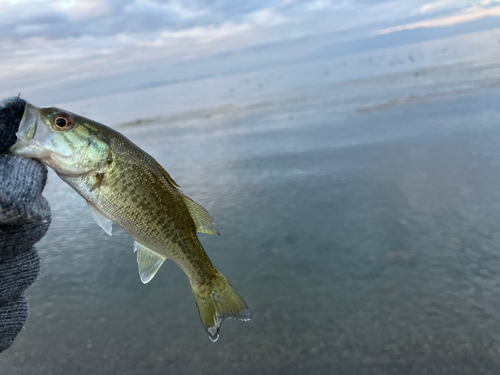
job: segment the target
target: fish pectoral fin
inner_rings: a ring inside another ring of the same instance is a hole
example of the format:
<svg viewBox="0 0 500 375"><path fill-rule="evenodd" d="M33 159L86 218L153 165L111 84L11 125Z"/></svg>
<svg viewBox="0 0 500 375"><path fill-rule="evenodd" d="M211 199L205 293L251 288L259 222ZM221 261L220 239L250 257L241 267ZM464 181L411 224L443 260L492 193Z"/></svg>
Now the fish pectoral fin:
<svg viewBox="0 0 500 375"><path fill-rule="evenodd" d="M136 242L134 244L134 251L137 252L137 261L138 265L139 273L141 280L144 284L148 283L155 275L163 263L167 258L163 256Z"/></svg>
<svg viewBox="0 0 500 375"><path fill-rule="evenodd" d="M214 220L208 212L200 205L185 195L181 194L181 196L191 216L195 223L198 232L200 232L219 236L220 233Z"/></svg>
<svg viewBox="0 0 500 375"><path fill-rule="evenodd" d="M112 236L112 226L113 222L107 218L94 206L89 202L87 202L92 215L96 223L110 236Z"/></svg>

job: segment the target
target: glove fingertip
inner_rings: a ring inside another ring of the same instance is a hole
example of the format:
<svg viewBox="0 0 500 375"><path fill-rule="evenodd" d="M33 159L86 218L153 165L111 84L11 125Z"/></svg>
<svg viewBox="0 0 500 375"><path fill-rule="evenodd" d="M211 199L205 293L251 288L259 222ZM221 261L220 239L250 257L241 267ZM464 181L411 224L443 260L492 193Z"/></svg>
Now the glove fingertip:
<svg viewBox="0 0 500 375"><path fill-rule="evenodd" d="M26 101L18 97L11 97L0 102L0 153L7 152L9 147L13 145L16 141L16 133L23 115Z"/></svg>

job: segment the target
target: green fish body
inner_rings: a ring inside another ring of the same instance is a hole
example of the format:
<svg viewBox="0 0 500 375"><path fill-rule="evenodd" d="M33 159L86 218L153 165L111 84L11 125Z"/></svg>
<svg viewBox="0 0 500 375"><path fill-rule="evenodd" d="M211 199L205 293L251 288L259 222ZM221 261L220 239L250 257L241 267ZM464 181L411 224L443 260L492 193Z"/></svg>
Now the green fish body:
<svg viewBox="0 0 500 375"><path fill-rule="evenodd" d="M106 126L85 118L57 108L38 108L27 103L17 136L19 141L10 149L13 153L39 160L50 167L86 200L96 222L110 235L113 221L134 239L140 276L143 283L149 282L167 258L173 260L188 276L203 325L212 341L217 341L222 322L229 319L246 321L251 319L250 310L225 277L214 267L197 238L197 232L220 235L215 222L205 209L183 194L179 186L153 158L121 134Z"/></svg>

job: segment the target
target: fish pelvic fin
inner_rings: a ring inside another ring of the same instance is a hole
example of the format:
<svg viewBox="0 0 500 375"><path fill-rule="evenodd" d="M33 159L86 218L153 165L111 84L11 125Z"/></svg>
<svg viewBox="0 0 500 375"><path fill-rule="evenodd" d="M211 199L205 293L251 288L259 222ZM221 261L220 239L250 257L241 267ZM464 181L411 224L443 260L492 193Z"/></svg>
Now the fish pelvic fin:
<svg viewBox="0 0 500 375"><path fill-rule="evenodd" d="M195 301L199 312L200 318L209 337L214 342L218 340L221 325L224 321L232 319L243 321L247 321L251 320L251 313L245 302L221 273L218 271L215 280L209 285L192 285Z"/></svg>
<svg viewBox="0 0 500 375"><path fill-rule="evenodd" d="M214 220L207 210L197 203L188 197L181 193L181 197L189 212L196 226L197 232L205 233L220 236L220 233L216 224Z"/></svg>
<svg viewBox="0 0 500 375"><path fill-rule="evenodd" d="M134 244L134 252L137 252L137 260L139 273L141 280L144 284L148 283L156 274L159 269L166 259L167 258L163 256L136 242Z"/></svg>

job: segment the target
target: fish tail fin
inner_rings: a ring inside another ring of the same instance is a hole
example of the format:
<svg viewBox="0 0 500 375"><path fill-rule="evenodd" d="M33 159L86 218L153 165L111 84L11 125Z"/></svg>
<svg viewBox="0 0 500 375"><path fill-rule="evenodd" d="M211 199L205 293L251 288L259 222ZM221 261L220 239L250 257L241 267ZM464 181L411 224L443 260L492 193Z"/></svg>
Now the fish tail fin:
<svg viewBox="0 0 500 375"><path fill-rule="evenodd" d="M215 279L210 285L198 285L192 284L193 291L200 318L210 339L214 342L218 340L221 323L227 320L234 319L242 321L247 321L251 320L251 313L245 302L234 289L229 282L221 273L217 272Z"/></svg>

